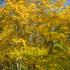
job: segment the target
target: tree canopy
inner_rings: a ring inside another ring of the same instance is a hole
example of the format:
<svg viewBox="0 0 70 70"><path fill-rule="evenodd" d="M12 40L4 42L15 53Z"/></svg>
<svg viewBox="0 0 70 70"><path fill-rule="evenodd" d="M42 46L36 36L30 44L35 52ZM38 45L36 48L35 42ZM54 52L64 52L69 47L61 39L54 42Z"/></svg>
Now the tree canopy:
<svg viewBox="0 0 70 70"><path fill-rule="evenodd" d="M0 8L0 69L3 70L69 70L70 68L70 6L66 6L65 8L64 3L67 1L65 0L7 0L5 6L1 7Z"/></svg>

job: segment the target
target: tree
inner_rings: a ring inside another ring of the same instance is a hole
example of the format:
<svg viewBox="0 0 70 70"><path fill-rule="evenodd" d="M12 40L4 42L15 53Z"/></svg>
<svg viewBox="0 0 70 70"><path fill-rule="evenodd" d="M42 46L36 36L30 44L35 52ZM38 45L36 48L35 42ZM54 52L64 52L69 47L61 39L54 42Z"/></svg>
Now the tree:
<svg viewBox="0 0 70 70"><path fill-rule="evenodd" d="M55 1L49 0L14 0L7 0L6 5L3 9L2 7L0 13L0 64L1 70L61 70L66 69L66 70L70 69L70 62L69 58L70 58L69 54L70 48L70 29L70 25L69 6L65 8L63 4L64 4L65 0L58 0L54 2Z"/></svg>

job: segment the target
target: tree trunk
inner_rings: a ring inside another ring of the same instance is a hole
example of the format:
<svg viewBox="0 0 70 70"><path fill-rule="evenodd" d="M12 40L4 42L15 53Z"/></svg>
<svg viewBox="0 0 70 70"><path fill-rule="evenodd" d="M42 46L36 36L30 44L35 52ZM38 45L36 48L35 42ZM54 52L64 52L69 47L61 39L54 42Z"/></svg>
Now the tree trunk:
<svg viewBox="0 0 70 70"><path fill-rule="evenodd" d="M18 59L16 65L17 66L17 70L21 70L21 63Z"/></svg>

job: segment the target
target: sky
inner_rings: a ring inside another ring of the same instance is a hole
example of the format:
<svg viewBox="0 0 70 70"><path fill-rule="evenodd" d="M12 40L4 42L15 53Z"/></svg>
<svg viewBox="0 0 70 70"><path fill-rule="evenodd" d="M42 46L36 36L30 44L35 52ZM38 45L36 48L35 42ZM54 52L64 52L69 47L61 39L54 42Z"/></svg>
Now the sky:
<svg viewBox="0 0 70 70"><path fill-rule="evenodd" d="M5 0L0 0L0 6L4 6L5 4Z"/></svg>
<svg viewBox="0 0 70 70"><path fill-rule="evenodd" d="M64 4L66 6L70 5L70 0L66 0L68 1Z"/></svg>
<svg viewBox="0 0 70 70"><path fill-rule="evenodd" d="M5 5L5 1L7 0L0 0L0 6L4 6ZM68 1L65 3L64 2L64 6L66 6L70 5L70 0L66 0Z"/></svg>

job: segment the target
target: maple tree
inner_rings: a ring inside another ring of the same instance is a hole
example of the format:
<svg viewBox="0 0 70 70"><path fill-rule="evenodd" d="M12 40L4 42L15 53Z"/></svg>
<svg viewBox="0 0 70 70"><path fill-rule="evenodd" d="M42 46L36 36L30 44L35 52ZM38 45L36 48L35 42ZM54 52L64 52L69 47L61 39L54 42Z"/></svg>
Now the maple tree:
<svg viewBox="0 0 70 70"><path fill-rule="evenodd" d="M70 68L70 34L70 11L70 6L64 7L64 2L67 0L59 0L55 1L49 0L7 0L4 8L0 8L0 69L3 70L69 70Z"/></svg>

